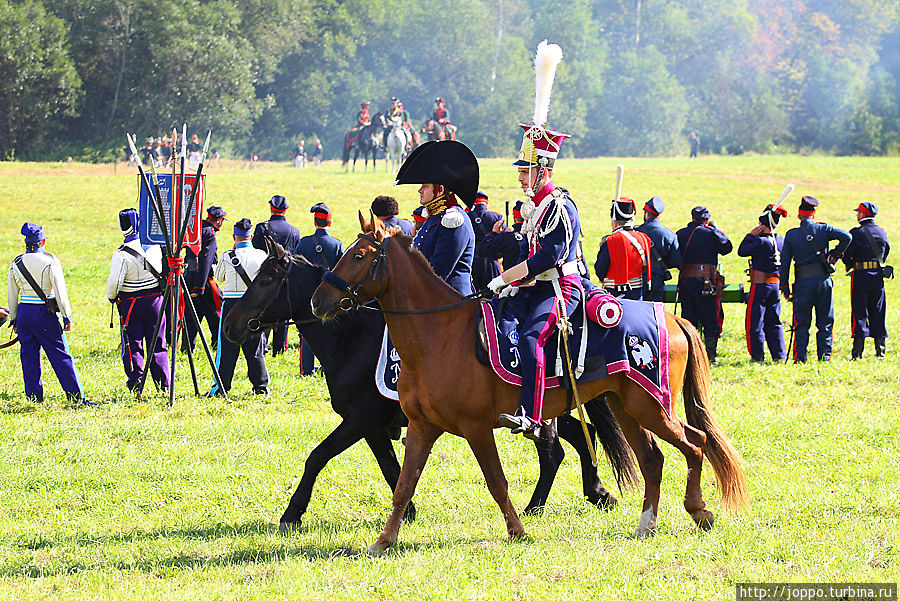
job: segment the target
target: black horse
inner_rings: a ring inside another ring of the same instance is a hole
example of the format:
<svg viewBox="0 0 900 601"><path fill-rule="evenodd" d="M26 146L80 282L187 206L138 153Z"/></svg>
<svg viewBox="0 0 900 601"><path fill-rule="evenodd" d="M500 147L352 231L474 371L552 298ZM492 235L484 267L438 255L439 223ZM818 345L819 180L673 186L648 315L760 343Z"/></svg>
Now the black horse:
<svg viewBox="0 0 900 601"><path fill-rule="evenodd" d="M298 527L308 506L317 476L330 460L363 438L369 445L389 486L394 490L401 469L390 440L407 423L398 402L383 397L377 390L374 377L385 324L382 313L362 310L348 312L329 322L318 321L311 312L310 299L326 271L299 255L288 255L279 244L267 240L269 255L245 294L223 319L223 334L238 343L254 330L279 322L294 321L323 367L333 409L342 417L342 422L311 453L307 460L301 481L280 521L283 532ZM525 513L539 513L545 505L554 479L565 454L556 434L571 443L580 455L584 495L591 503L606 508L614 506L617 500L604 487L592 465L588 448L579 421L571 416L564 416L544 429L543 444L537 443L541 474ZM606 402L600 398L587 404L586 408L593 424L589 428L592 438L598 437L621 487L633 482L635 473L629 448ZM414 520L416 508L410 503L404 518Z"/></svg>
<svg viewBox="0 0 900 601"><path fill-rule="evenodd" d="M378 112L372 118L370 124L359 128L355 138L351 136L352 130L346 134L342 159L342 165L346 170L350 157L351 151L353 151L353 169L355 173L355 164L360 153L364 155L364 167L367 171L369 157L371 153L373 164L373 172L375 169L377 153L381 146L387 124L383 112Z"/></svg>

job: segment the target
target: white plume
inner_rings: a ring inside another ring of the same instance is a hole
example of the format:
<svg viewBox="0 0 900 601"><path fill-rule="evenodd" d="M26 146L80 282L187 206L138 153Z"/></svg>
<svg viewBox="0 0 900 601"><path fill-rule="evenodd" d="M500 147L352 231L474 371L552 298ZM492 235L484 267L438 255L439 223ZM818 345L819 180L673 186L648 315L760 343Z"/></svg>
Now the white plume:
<svg viewBox="0 0 900 601"><path fill-rule="evenodd" d="M533 123L541 127L546 124L548 117L551 92L555 76L556 69L562 58L562 50L558 44L548 44L547 40L543 40L538 46L534 61L535 67L536 90L535 99L535 109L533 117Z"/></svg>

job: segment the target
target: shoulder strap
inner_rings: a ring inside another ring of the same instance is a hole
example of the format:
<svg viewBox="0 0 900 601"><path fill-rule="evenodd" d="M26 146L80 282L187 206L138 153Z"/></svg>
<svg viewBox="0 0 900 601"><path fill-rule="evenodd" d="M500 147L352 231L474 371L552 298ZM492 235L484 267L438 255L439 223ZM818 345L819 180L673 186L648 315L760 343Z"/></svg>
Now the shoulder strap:
<svg viewBox="0 0 900 601"><path fill-rule="evenodd" d="M872 250L879 265L882 269L885 265L883 261L883 250L879 250L877 243L871 233L866 227L860 226L860 229L865 237Z"/></svg>
<svg viewBox="0 0 900 601"><path fill-rule="evenodd" d="M699 229L700 225L698 225L692 230L684 246L681 250L682 254L682 258L684 255L690 243L695 232Z"/></svg>
<svg viewBox="0 0 900 601"><path fill-rule="evenodd" d="M806 240L813 248L817 257L825 270L826 274L834 273L835 269L827 260L824 254L815 241L814 234L806 233L801 224L801 232L803 232Z"/></svg>
<svg viewBox="0 0 900 601"><path fill-rule="evenodd" d="M36 294L44 303L48 309L55 313L52 307L52 303L44 292L24 265L21 254L14 261L14 263L22 275Z"/></svg>
<svg viewBox="0 0 900 601"><path fill-rule="evenodd" d="M330 270L334 267L330 262L326 256L322 245L317 243L315 247L315 250L322 260L325 266Z"/></svg>
<svg viewBox="0 0 900 601"><path fill-rule="evenodd" d="M241 263L239 258L234 250L230 250L227 254L230 254L230 261L235 270L244 282L249 289L252 281L249 277L246 271Z"/></svg>
<svg viewBox="0 0 900 601"><path fill-rule="evenodd" d="M162 286L163 276L147 261L146 256L135 249L122 244L118 250L125 252L135 258L142 260L144 268L152 274L160 283Z"/></svg>

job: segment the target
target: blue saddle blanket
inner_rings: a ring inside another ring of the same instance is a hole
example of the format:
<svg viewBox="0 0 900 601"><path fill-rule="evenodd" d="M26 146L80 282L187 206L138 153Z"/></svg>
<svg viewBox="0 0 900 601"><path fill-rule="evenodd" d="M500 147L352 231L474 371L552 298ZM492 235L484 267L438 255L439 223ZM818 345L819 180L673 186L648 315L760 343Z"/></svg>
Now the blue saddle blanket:
<svg viewBox="0 0 900 601"><path fill-rule="evenodd" d="M668 371L668 336L664 306L658 303L620 299L622 306L622 318L619 324L611 328L605 328L589 320L587 324L588 338L585 368L577 382L587 382L624 372L625 376L640 386L658 401L670 417L672 403ZM511 385L522 386L521 363L518 346L518 319L509 304L498 299L480 303L484 329L479 338L487 353L489 364L497 376ZM397 385L401 368L399 355L392 345L386 326L375 377L378 390L385 397L398 400ZM577 309L572 319L573 333L569 339L570 355L574 364L577 360L581 344L581 311ZM546 388L562 386L562 373L546 378ZM548 359L547 372L551 373L556 371L556 353Z"/></svg>

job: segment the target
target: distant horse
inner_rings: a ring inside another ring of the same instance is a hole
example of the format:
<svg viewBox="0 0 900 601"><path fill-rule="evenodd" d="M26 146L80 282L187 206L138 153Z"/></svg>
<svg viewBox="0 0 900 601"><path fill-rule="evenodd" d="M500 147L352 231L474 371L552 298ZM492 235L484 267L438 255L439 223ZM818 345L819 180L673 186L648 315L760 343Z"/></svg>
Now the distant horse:
<svg viewBox="0 0 900 601"><path fill-rule="evenodd" d="M428 141L433 141L456 140L455 128L446 127L434 119L432 118L427 118L421 129L422 133L426 134Z"/></svg>
<svg viewBox="0 0 900 601"><path fill-rule="evenodd" d="M508 495L508 487L492 433L500 413L515 413L519 402L519 389L496 377L491 368L479 364L471 345L460 341L460 336L475 329L475 316L470 306L457 306L438 312L421 313L423 308L458 304L465 299L436 275L423 255L411 247L411 237L396 234L386 238L382 224L370 214L369 220L359 213L362 231L312 297L312 308L315 315L332 319L340 309L377 298L382 307L391 337L402 363L398 384L401 405L409 421L403 465L385 527L368 552L378 554L396 542L402 518L436 439L446 431L465 438L479 463L492 496L501 508L510 540L526 534ZM661 480L663 456L651 432L675 446L685 456L688 466L684 506L700 529L711 529L715 518L703 500L700 483L705 448L727 509L741 509L747 504L747 487L741 460L715 419L708 405L710 376L709 365L699 333L685 320L667 313L670 388L674 397L683 390L687 425L676 415L669 416L655 398L621 373L578 385L580 398L591 399L603 393L637 458L645 483L643 509L635 536L649 536L655 532ZM566 412L568 401L566 389L547 389L542 414L549 418Z"/></svg>
<svg viewBox="0 0 900 601"><path fill-rule="evenodd" d="M386 122L383 112L378 112L373 116L370 124L359 128L354 135L354 128L346 133L342 159L342 166L347 169L351 151L354 151L353 162L353 169L355 173L355 164L360 153L363 154L365 163L364 167L367 172L369 155L371 154L373 163L373 172L375 168L377 156L386 126Z"/></svg>
<svg viewBox="0 0 900 601"><path fill-rule="evenodd" d="M312 293L322 280L324 269L309 262L301 256L287 254L280 245L267 241L269 256L248 289L223 320L223 332L229 339L240 341L266 325L293 321L323 366L333 408L342 418L342 422L309 454L300 483L280 521L281 530L298 528L310 501L315 479L328 462L360 440L365 439L376 459L386 481L393 491L401 468L389 439L389 432L407 424L399 402L383 397L376 388L375 374L384 331L384 319L378 311L349 311L331 322L323 322L313 316L310 306ZM606 403L599 399L588 406L589 414L620 485L629 483L633 470L629 448ZM616 500L603 486L593 466L580 423L566 415L559 423L559 435L571 443L581 458L584 496L591 502L606 509L615 505ZM526 512L537 513L545 506L555 476L565 454L557 438L550 433L549 444L539 444L540 476ZM411 503L403 512L408 520L414 519L415 507Z"/></svg>
<svg viewBox="0 0 900 601"><path fill-rule="evenodd" d="M403 126L400 117L394 117L389 121L386 139L386 158L391 164L392 171L396 173L407 155L407 150L410 140L406 130Z"/></svg>

